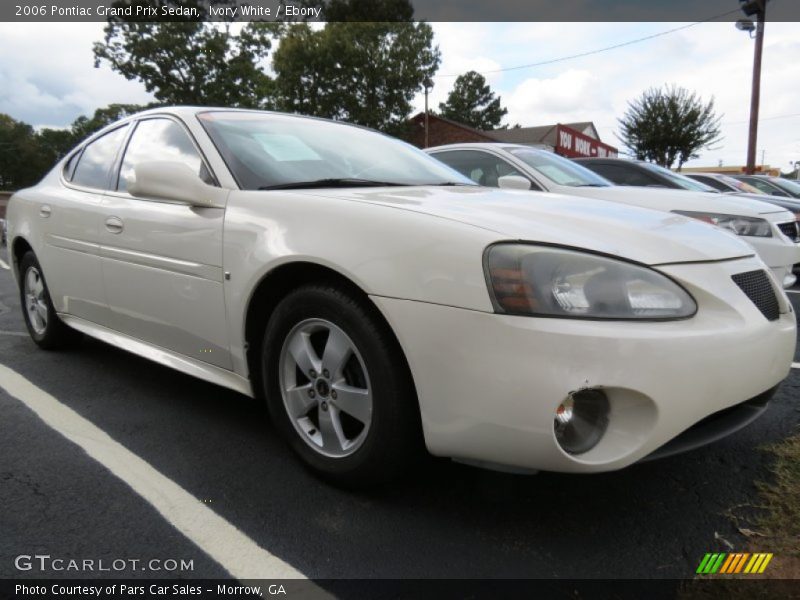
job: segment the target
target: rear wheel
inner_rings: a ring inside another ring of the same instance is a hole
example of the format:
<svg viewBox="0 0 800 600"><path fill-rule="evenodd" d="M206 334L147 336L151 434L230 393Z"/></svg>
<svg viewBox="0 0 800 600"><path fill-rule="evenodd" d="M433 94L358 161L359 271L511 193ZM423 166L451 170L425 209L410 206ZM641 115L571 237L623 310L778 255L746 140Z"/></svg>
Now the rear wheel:
<svg viewBox="0 0 800 600"><path fill-rule="evenodd" d="M338 287L323 285L311 285L295 290L278 304L266 328L262 356L262 378L270 414L278 430L308 467L328 480L344 486L364 486L386 481L395 476L420 454L421 440L416 398L404 358L387 327L367 301Z"/></svg>
<svg viewBox="0 0 800 600"><path fill-rule="evenodd" d="M33 251L28 251L20 262L20 298L24 319L29 333L34 342L44 349L56 349L65 347L74 343L81 338L81 334L65 325L58 317L52 304L46 282L41 268Z"/></svg>

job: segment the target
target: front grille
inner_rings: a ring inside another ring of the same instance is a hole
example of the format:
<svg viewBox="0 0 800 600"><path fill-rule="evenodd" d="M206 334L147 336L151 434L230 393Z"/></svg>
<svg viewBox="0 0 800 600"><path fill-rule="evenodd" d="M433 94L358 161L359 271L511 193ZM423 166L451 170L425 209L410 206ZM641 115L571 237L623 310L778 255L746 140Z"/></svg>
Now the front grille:
<svg viewBox="0 0 800 600"><path fill-rule="evenodd" d="M796 221L781 223L777 225L780 230L783 234L789 238L794 242L800 242L800 230Z"/></svg>
<svg viewBox="0 0 800 600"><path fill-rule="evenodd" d="M733 275L732 279L770 322L779 319L779 306L777 297L773 286L767 274L762 270L757 270Z"/></svg>

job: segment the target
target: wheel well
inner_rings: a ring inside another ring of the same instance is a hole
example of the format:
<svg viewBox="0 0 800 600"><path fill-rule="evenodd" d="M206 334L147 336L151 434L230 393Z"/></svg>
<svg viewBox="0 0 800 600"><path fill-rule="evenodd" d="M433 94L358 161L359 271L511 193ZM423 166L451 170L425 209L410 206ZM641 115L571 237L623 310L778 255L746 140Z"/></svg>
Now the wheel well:
<svg viewBox="0 0 800 600"><path fill-rule="evenodd" d="M19 237L14 240L12 247L13 264L12 266L18 276L19 272L19 265L23 257L28 251L32 251L32 248L28 242L23 238Z"/></svg>
<svg viewBox="0 0 800 600"><path fill-rule="evenodd" d="M414 382L405 354L393 330L380 311L359 286L337 271L314 263L304 262L295 262L278 267L264 276L257 286L248 304L245 322L245 339L247 346L246 354L249 374L254 393L258 396L262 395L261 369L258 363L261 354L264 331L271 316L279 302L289 293L300 286L308 284L331 284L342 288L363 300L372 310L374 315L386 328L395 344L399 354L403 359L405 368L412 386Z"/></svg>

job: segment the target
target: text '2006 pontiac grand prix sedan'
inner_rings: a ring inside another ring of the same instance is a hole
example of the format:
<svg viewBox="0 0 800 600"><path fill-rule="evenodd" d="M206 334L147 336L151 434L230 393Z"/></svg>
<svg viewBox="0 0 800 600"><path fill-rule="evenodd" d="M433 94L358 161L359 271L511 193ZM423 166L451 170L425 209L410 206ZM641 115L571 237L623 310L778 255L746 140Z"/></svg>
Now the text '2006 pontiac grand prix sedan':
<svg viewBox="0 0 800 600"><path fill-rule="evenodd" d="M323 120L253 111L181 107L154 109L112 124L79 145L36 186L16 193L8 208L10 253L30 335L43 349L62 347L83 333L200 378L266 400L274 424L307 466L336 483L358 485L391 478L425 447L430 453L492 468L592 472L622 468L642 459L684 450L730 433L759 415L790 367L795 343L795 317L782 289L748 245L706 224L681 216L586 199L483 188L410 146L366 129Z"/></svg>

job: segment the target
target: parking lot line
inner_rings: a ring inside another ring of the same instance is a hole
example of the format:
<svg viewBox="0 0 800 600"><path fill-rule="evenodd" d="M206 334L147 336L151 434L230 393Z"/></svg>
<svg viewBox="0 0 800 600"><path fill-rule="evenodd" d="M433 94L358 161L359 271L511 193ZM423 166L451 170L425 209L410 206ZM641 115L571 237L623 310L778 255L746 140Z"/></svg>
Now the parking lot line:
<svg viewBox="0 0 800 600"><path fill-rule="evenodd" d="M1 258L0 259L0 268L7 270L10 270L10 268L8 264Z"/></svg>
<svg viewBox="0 0 800 600"><path fill-rule="evenodd" d="M0 386L34 412L50 427L82 449L156 509L169 523L237 579L306 579L300 572L262 548L237 528L205 505L176 483L162 474L148 463L111 438L108 434L10 368L0 364Z"/></svg>
<svg viewBox="0 0 800 600"><path fill-rule="evenodd" d="M786 293L791 294L796 294L800 293L800 290L784 290Z"/></svg>
<svg viewBox="0 0 800 600"><path fill-rule="evenodd" d="M791 367L796 369L800 369L800 362L793 362L791 366Z"/></svg>
<svg viewBox="0 0 800 600"><path fill-rule="evenodd" d="M29 334L25 332L12 331L0 330L0 335L14 336L21 337L28 337Z"/></svg>

